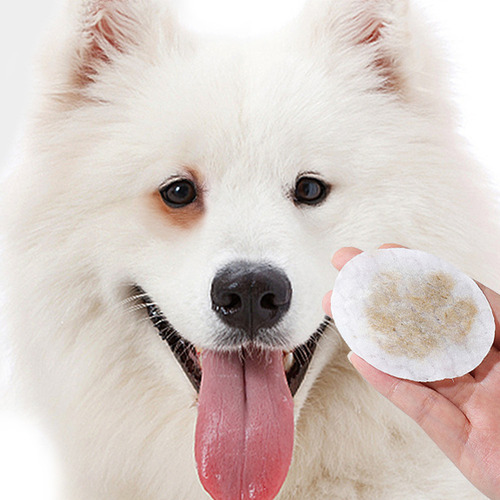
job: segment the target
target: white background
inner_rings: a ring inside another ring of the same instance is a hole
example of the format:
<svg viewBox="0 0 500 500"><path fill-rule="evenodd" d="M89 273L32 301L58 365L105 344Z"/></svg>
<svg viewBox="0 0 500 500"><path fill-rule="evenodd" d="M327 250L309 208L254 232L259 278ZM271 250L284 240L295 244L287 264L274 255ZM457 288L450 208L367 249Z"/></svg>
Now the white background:
<svg viewBox="0 0 500 500"><path fill-rule="evenodd" d="M500 5L493 0L414 0L425 8L445 42L454 68L452 77L454 94L462 115L461 130L468 139L475 155L488 169L496 185L500 186L499 144L500 88L498 25ZM3 2L0 33L0 66L1 70L0 89L0 163L2 167L15 159L15 143L20 134L32 87L31 61L39 39L60 2L56 0L11 0ZM0 407L0 499L5 500L53 500L56 474L50 444L26 417ZM296 11L302 0L175 0L181 4L182 12L189 14L192 24L203 22L216 31L235 31L241 34L249 24L256 33L261 28L266 31L274 23L281 22ZM4 357L0 356L0 405L6 402L8 366Z"/></svg>

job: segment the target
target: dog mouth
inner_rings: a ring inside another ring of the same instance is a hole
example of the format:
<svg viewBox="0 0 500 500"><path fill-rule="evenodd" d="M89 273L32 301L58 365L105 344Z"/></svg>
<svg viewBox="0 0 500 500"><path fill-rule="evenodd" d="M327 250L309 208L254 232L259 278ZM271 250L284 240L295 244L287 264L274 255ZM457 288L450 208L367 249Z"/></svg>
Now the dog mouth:
<svg viewBox="0 0 500 500"><path fill-rule="evenodd" d="M160 336L167 344L198 394L197 414L194 449L200 482L214 500L225 500L232 498L242 500L272 500L278 493L288 473L292 458L294 443L294 403L293 398L303 381L319 341L330 321L327 317L305 343L287 352L272 346L267 348L251 343L237 349L227 350L197 349L193 344L182 337L167 319L158 306L141 287L135 285L132 300L139 300L137 307L146 309L150 320Z"/></svg>
<svg viewBox="0 0 500 500"><path fill-rule="evenodd" d="M202 350L196 347L179 333L168 320L159 307L140 286L134 284L132 298L140 302L140 306L145 308L152 324L160 336L167 344L195 390L199 394L202 380ZM331 320L326 315L324 319L307 341L291 350L282 351L284 368L287 381L292 397L296 394L304 379L316 349L318 343ZM245 357L246 350L242 349L240 356Z"/></svg>

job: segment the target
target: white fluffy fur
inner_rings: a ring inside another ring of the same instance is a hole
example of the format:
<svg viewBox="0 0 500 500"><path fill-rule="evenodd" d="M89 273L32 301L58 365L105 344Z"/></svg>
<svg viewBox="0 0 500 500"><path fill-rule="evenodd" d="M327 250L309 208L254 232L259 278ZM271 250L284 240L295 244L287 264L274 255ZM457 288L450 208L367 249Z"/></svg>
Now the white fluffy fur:
<svg viewBox="0 0 500 500"><path fill-rule="evenodd" d="M40 100L28 135L24 160L3 189L6 246L2 261L9 299L7 315L18 359L17 378L23 380L29 398L46 417L67 467L67 500L199 500L206 497L198 481L193 456L193 432L196 415L196 395L172 355L143 314L124 303L126 285L136 281L152 295L182 335L198 345L209 347L219 325L209 303L210 281L220 267L235 258L271 261L286 270L295 291L292 306L282 325L294 346L306 340L322 320L321 299L336 278L329 262L334 250L351 244L367 250L385 242L396 242L437 254L489 286L499 289L499 243L493 199L480 168L468 156L456 128L433 38L418 14L403 0L311 0L299 20L270 38L240 42L200 38L182 32L169 12L152 0L114 0L121 12L109 13L119 45L100 40L106 58L92 61L92 82L76 78L96 22L96 4L115 5L97 0L65 12L46 46ZM481 497L415 424L367 386L347 363L345 346L332 328L322 340L307 377L296 398L296 442L293 463L279 499L472 499ZM203 178L206 210L201 220L189 229L177 227L148 205L148 198L168 176L182 173L186 167L196 168ZM297 208L287 196L300 172L316 171L335 186L326 202L319 207ZM383 53L398 84L388 89L373 62ZM382 19L385 27L376 43L362 42L373 19Z"/></svg>

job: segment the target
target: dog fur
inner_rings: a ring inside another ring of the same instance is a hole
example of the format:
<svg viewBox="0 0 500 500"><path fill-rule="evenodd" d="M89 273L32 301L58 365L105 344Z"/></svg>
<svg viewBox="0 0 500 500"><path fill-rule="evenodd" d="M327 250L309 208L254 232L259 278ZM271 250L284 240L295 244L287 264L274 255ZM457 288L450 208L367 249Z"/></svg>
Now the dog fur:
<svg viewBox="0 0 500 500"><path fill-rule="evenodd" d="M457 129L437 41L414 5L404 0L310 0L299 18L273 36L239 41L190 34L177 23L172 9L156 0L85 0L69 3L42 51L40 95L26 138L23 160L3 186L3 277L7 291L6 316L16 356L16 377L28 398L45 418L66 466L66 500L198 500L208 497L199 484L193 454L193 433L197 412L195 391L141 309L131 307L129 284L138 283L152 295L182 336L200 347L213 347L220 325L210 306L209 288L217 269L236 259L274 263L286 272L293 286L293 302L280 327L291 347L304 343L322 321L321 298L335 283L329 257L342 245L370 249L389 241L438 254L490 287L500 289L499 242L494 197L483 171L469 155ZM321 340L305 380L295 398L296 433L293 463L278 499L460 500L482 498L415 424L365 384L348 364L346 347L331 325ZM171 176L193 176L202 188L201 204L179 215L158 202L158 187ZM289 195L299 174L313 172L333 186L326 202L314 207L295 206Z"/></svg>

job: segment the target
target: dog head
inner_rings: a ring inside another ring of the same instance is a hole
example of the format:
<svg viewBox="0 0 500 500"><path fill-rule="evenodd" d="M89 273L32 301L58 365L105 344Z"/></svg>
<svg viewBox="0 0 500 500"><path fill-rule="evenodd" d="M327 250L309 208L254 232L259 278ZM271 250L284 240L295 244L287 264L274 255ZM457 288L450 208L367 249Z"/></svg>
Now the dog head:
<svg viewBox="0 0 500 500"><path fill-rule="evenodd" d="M404 188L420 151L429 152L425 115L434 105L421 69L425 62L409 39L404 3L380 2L310 2L300 19L281 32L266 39L227 43L186 34L155 1L95 1L72 6L62 42L56 37L45 61L46 81L44 113L39 116L37 136L52 146L38 160L55 166L42 174L48 177L47 195L69 207L68 217L80 218L81 224L70 228L85 235L87 251L95 250L102 282L111 287L128 281L140 287L190 343L201 348L226 349L250 344L288 350L306 342L323 321L321 298L332 285L334 274L328 263L333 250L343 244L373 245L390 236L406 240L400 219L410 209ZM412 202L427 195L427 187L412 185ZM398 210L386 210L389 199ZM421 211L422 222L430 214ZM50 106L50 127L46 110Z"/></svg>

